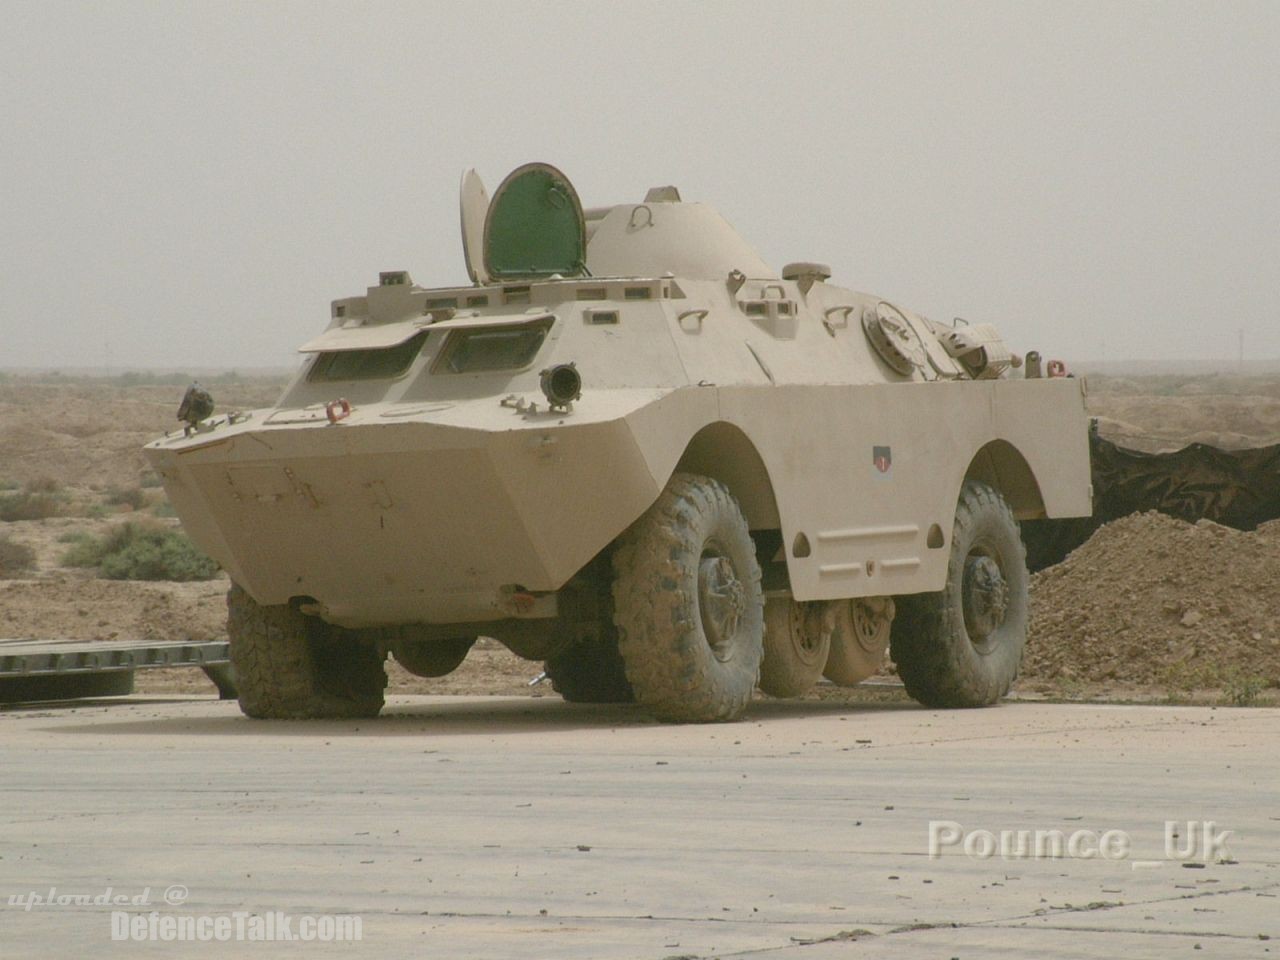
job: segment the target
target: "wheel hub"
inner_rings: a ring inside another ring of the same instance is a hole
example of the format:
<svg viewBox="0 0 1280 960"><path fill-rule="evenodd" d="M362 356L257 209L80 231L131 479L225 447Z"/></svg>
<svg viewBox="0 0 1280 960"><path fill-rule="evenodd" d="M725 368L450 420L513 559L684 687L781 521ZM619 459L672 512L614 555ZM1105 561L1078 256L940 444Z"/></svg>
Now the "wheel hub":
<svg viewBox="0 0 1280 960"><path fill-rule="evenodd" d="M879 655L888 643L888 632L895 614L894 601L888 597L871 597L851 601L851 619L854 635L861 647L869 653Z"/></svg>
<svg viewBox="0 0 1280 960"><path fill-rule="evenodd" d="M1009 588L997 562L989 556L972 555L966 559L963 588L964 617L965 625L971 639L976 642L986 639L1000 627L1004 620L1008 606Z"/></svg>
<svg viewBox="0 0 1280 960"><path fill-rule="evenodd" d="M806 664L815 664L820 656L824 656L827 649L823 644L824 634L829 636L831 630L825 626L823 620L823 609L821 604L808 604L791 601L789 615L790 637L793 648L799 660Z"/></svg>
<svg viewBox="0 0 1280 960"><path fill-rule="evenodd" d="M732 651L731 643L747 606L745 591L728 557L712 555L703 557L699 563L698 594L701 617L704 633L713 652L718 659L727 661Z"/></svg>

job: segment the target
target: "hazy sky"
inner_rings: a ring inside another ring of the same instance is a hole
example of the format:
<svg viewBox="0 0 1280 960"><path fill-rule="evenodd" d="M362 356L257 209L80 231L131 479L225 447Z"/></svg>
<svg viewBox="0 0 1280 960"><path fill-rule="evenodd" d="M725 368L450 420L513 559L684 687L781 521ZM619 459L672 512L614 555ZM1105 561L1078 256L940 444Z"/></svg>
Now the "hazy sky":
<svg viewBox="0 0 1280 960"><path fill-rule="evenodd" d="M588 206L639 200L650 185L677 183L685 198L713 203L775 267L797 259L829 261L837 283L880 294L934 318L997 322L1015 347L1073 359L1235 357L1238 328L1252 357L1280 358L1280 3L858 3L277 3L0 2L0 366L275 366L294 363L296 347L326 325L330 299L361 293L384 269L407 269L424 286L465 281L457 224L457 182L464 167L477 166L491 190L512 167L535 158L562 167Z"/></svg>

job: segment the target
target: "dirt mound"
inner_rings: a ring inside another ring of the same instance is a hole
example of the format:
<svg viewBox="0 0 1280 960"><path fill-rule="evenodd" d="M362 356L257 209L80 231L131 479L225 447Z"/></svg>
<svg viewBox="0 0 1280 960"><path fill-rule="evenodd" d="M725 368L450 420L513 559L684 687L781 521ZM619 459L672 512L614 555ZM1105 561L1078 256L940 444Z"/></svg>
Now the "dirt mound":
<svg viewBox="0 0 1280 960"><path fill-rule="evenodd" d="M1280 522L1272 522L1249 534L1206 521L1191 524L1153 512L1131 515L1104 526L1062 562L1033 576L1031 588L1031 632L1022 671L1024 679L1208 688L1243 678L1280 686L1280 605L1275 586L1280 580Z"/></svg>

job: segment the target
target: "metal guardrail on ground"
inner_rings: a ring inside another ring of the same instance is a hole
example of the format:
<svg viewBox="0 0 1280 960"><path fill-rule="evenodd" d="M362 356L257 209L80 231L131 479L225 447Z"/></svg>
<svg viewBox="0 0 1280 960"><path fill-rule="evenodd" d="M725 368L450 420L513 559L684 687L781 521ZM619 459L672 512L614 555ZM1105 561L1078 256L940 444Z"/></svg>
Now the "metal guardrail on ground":
<svg viewBox="0 0 1280 960"><path fill-rule="evenodd" d="M0 639L0 703L123 695L133 692L134 672L139 669L166 667L199 667L217 686L221 699L233 699L237 696L227 641L115 641Z"/></svg>

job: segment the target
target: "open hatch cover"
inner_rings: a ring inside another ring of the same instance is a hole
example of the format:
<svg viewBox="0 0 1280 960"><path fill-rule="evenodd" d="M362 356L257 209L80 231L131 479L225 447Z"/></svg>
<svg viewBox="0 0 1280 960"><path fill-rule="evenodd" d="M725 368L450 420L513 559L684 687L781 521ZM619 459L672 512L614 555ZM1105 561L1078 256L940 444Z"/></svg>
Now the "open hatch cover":
<svg viewBox="0 0 1280 960"><path fill-rule="evenodd" d="M566 176L553 166L543 163L530 163L517 168L499 186L489 204L484 223L484 269L494 281L545 278L556 273L567 278L584 274L586 254L586 228L583 210L576 191ZM464 220L480 204L476 183L464 183L464 195L470 189L470 197L464 196ZM464 236L469 232L464 222Z"/></svg>

